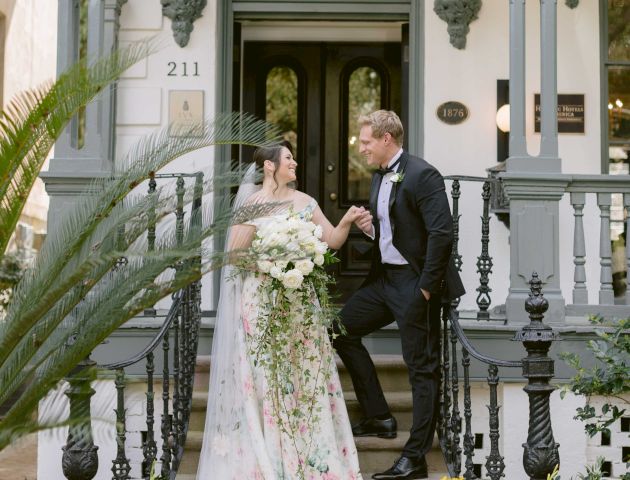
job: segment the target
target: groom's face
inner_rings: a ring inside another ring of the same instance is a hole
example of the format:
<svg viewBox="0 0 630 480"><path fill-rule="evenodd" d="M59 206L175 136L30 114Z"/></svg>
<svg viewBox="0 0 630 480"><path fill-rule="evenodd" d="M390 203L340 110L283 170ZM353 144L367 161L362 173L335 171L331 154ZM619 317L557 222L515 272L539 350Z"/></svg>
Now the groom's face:
<svg viewBox="0 0 630 480"><path fill-rule="evenodd" d="M360 130L359 143L359 153L365 157L368 166L377 167L386 165L389 161L391 156L389 152L388 141L389 134L385 134L382 138L377 138L373 136L372 127L368 125L364 125Z"/></svg>

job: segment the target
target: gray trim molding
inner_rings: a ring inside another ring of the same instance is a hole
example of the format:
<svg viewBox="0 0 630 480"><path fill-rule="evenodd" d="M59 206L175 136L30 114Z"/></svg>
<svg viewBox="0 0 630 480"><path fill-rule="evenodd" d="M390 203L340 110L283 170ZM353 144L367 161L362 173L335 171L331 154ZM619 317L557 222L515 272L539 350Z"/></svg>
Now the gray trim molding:
<svg viewBox="0 0 630 480"><path fill-rule="evenodd" d="M171 19L172 23L171 27L173 32L173 36L177 44L181 47L185 47L189 43L191 33L194 28L194 22L202 16L202 12L207 4L207 0L161 0L163 15Z"/></svg>
<svg viewBox="0 0 630 480"><path fill-rule="evenodd" d="M478 18L478 14L482 4L481 0L434 0L434 11L440 19L446 22L451 44L458 49L464 49L466 45L466 38L469 31L469 24Z"/></svg>
<svg viewBox="0 0 630 480"><path fill-rule="evenodd" d="M424 78L425 49L424 36L425 24L424 3L413 1L409 18L409 63L408 70L409 74L408 83L408 122L406 135L408 140L408 150L412 154L423 157L424 153L424 97L425 93Z"/></svg>
<svg viewBox="0 0 630 480"><path fill-rule="evenodd" d="M292 2L265 0L232 0L232 9L235 19L246 19L250 20L261 19L288 20L302 19L315 20L354 20L358 21L373 20L407 20L410 10L419 2L408 0L348 0L342 1L320 0L296 1Z"/></svg>

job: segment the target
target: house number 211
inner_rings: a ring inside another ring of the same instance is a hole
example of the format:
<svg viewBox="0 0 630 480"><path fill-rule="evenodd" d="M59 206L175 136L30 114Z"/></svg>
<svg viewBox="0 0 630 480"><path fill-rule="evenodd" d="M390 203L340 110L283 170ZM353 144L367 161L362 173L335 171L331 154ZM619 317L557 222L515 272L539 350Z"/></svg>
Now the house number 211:
<svg viewBox="0 0 630 480"><path fill-rule="evenodd" d="M190 68L188 62L179 62L179 69L177 62L172 61L167 63L169 70L167 76L181 76L185 77L190 76L199 76L198 69L198 62L192 62Z"/></svg>

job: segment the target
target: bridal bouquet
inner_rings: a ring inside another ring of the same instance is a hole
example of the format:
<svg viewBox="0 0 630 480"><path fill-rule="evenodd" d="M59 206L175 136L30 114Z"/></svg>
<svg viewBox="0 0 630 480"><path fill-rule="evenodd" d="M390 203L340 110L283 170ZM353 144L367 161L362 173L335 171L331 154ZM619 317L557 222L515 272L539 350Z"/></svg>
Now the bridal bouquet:
<svg viewBox="0 0 630 480"><path fill-rule="evenodd" d="M255 366L263 369L273 407L271 415L280 429L292 438L304 437L305 432L311 432L318 420L317 395L325 395L334 356L327 338L336 320L336 311L331 304L328 289L332 281L324 267L338 261L322 239L322 228L314 224L309 218L290 213L260 225L249 251L255 262L256 275L261 279L257 293L260 301L255 319L243 318L250 356ZM292 442L308 450L309 442ZM299 451L300 458L307 458L307 452Z"/></svg>
<svg viewBox="0 0 630 480"><path fill-rule="evenodd" d="M321 240L322 228L311 222L294 215L289 215L274 222L269 222L259 228L252 244L251 251L256 259L257 269L261 272L269 275L280 282L284 288L292 290L301 288L306 277L314 273L319 273L317 267L321 267L332 262L332 255L328 249L328 245Z"/></svg>

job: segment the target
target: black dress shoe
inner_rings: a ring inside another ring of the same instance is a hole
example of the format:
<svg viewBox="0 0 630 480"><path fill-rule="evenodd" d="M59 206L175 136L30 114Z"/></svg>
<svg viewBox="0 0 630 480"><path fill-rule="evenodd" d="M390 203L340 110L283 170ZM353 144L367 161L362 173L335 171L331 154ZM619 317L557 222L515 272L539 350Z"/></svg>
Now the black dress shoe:
<svg viewBox="0 0 630 480"><path fill-rule="evenodd" d="M392 415L389 418L381 420L375 417L368 418L364 419L360 422L352 427L353 435L357 437L372 436L376 436L380 438L392 439L397 437L397 421Z"/></svg>
<svg viewBox="0 0 630 480"><path fill-rule="evenodd" d="M402 455L394 464L392 467L384 472L375 474L371 477L376 480L400 480L423 479L428 478L428 470L426 461L424 456L417 459L412 459Z"/></svg>

